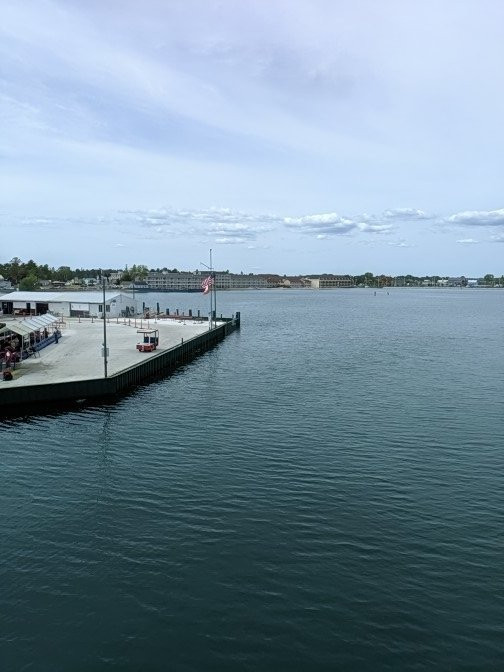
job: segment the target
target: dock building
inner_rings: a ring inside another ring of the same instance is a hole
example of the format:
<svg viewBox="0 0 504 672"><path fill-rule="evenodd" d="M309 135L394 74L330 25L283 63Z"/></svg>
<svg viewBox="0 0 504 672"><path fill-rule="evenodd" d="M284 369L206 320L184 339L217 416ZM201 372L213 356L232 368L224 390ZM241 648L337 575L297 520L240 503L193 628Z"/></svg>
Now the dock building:
<svg viewBox="0 0 504 672"><path fill-rule="evenodd" d="M103 313L103 293L98 291L72 292L45 292L17 291L0 296L0 307L4 315L17 315L22 316L52 314L64 317L101 317ZM107 317L119 317L132 315L138 313L138 302L125 293L117 292L105 292L105 306Z"/></svg>

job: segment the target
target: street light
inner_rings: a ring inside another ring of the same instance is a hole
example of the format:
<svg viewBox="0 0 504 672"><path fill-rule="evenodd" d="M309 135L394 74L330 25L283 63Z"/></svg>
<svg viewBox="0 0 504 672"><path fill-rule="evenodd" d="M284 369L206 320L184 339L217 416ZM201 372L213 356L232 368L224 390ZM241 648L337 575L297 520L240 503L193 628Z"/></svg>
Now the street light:
<svg viewBox="0 0 504 672"><path fill-rule="evenodd" d="M103 343L102 354L104 361L104 377L107 378L108 376L108 352L107 343L106 320L106 304L105 281L105 277L102 271L102 283L103 297L102 304L103 326Z"/></svg>

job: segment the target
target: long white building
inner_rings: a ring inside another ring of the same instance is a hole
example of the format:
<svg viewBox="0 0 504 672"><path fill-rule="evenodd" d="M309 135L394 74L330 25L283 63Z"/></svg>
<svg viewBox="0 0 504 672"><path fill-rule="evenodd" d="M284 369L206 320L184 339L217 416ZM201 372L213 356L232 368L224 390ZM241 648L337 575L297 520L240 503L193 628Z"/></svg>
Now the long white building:
<svg viewBox="0 0 504 672"><path fill-rule="evenodd" d="M208 274L208 272L180 272L174 273L167 271L155 272L157 271L151 271L146 278L146 283L149 289L153 290L176 291L201 291L201 285L202 281ZM216 289L235 289L264 288L272 286L264 276L251 274L237 274L216 272L215 277Z"/></svg>
<svg viewBox="0 0 504 672"><path fill-rule="evenodd" d="M17 291L0 296L0 304L3 314L16 315L40 315L48 312L65 317L101 317L103 313L103 292L43 292ZM105 308L107 317L116 317L132 315L139 312L138 308L141 302L135 300L129 295L119 292L105 292Z"/></svg>

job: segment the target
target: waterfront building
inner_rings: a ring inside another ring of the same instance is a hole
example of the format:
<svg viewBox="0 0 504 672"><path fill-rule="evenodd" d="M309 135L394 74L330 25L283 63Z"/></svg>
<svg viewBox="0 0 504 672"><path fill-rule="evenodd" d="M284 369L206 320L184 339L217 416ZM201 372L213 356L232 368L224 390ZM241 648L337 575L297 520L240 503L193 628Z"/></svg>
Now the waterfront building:
<svg viewBox="0 0 504 672"><path fill-rule="evenodd" d="M268 281L267 277L262 275L246 274L216 273L216 278L215 280L217 289L264 289L273 286Z"/></svg>
<svg viewBox="0 0 504 672"><path fill-rule="evenodd" d="M4 279L4 278L1 274L0 277L0 291L2 292L6 292L13 291L13 289L12 285L10 281Z"/></svg>
<svg viewBox="0 0 504 672"><path fill-rule="evenodd" d="M354 281L351 275L323 275L319 277L312 277L310 276L305 279L309 281L311 288L316 289L325 289L347 287L354 287Z"/></svg>
<svg viewBox="0 0 504 672"><path fill-rule="evenodd" d="M49 312L64 317L101 317L103 313L103 293L99 291L65 292L41 292L19 291L0 296L0 306L4 314L19 315L41 315ZM111 292L105 292L105 307L107 317L119 317L138 313L138 302L125 293Z"/></svg>
<svg viewBox="0 0 504 672"><path fill-rule="evenodd" d="M467 285L467 281L465 277L464 276L461 276L457 277L448 277L447 287L463 287Z"/></svg>
<svg viewBox="0 0 504 672"><path fill-rule="evenodd" d="M296 289L310 287L310 283L304 279L298 276L282 276L275 274L271 274L269 275L264 275L267 281L267 286L271 288L285 288Z"/></svg>
<svg viewBox="0 0 504 672"><path fill-rule="evenodd" d="M181 272L159 271L150 271L147 276L145 282L147 288L153 291L201 291L201 284L204 278L208 275L208 271ZM266 288L270 286L266 277L252 274L236 274L220 272L215 272L215 286L217 290L231 289Z"/></svg>
<svg viewBox="0 0 504 672"><path fill-rule="evenodd" d="M109 284L113 285L118 284L120 283L122 276L124 272L122 271L113 271L108 275L107 279Z"/></svg>
<svg viewBox="0 0 504 672"><path fill-rule="evenodd" d="M150 271L145 279L145 285L147 289L155 291L192 291L201 290L201 283L204 275L199 272L188 272ZM137 287L139 283L135 283Z"/></svg>

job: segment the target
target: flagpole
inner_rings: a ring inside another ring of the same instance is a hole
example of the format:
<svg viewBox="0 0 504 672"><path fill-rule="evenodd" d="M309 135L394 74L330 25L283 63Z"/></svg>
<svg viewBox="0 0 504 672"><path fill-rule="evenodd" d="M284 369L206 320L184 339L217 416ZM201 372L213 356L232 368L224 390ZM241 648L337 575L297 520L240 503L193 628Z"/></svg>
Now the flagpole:
<svg viewBox="0 0 504 672"><path fill-rule="evenodd" d="M212 283L211 290L213 294L213 311L212 315L214 316L214 327L216 327L217 316L216 301L216 273L213 267L212 263L211 262L212 270Z"/></svg>
<svg viewBox="0 0 504 672"><path fill-rule="evenodd" d="M209 324L209 330L213 329L212 328L214 308L214 302L215 304L215 312L216 310L216 298L213 294L215 281L215 275L213 270L212 259L212 248L209 252L210 256L210 266L208 266L202 262L199 263L204 266L208 269L210 273L208 277L204 279L201 285L204 294L210 294L210 311L208 320Z"/></svg>
<svg viewBox="0 0 504 672"><path fill-rule="evenodd" d="M211 284L210 289L210 327L208 328L212 329L213 315L213 288ZM212 251L211 247L209 251L210 263L210 276L212 279L213 275L212 255Z"/></svg>
<svg viewBox="0 0 504 672"><path fill-rule="evenodd" d="M105 281L105 277L101 269L102 281L102 287L103 295L102 306L103 328L103 343L104 373L104 377L107 378L108 376L108 355L107 340L106 317L106 298Z"/></svg>
<svg viewBox="0 0 504 672"><path fill-rule="evenodd" d="M213 294L213 298L212 319L213 327L216 327L216 275L215 271L213 267L212 254L212 250L210 250L210 255L211 255L210 259L211 273L212 282L211 287L211 293Z"/></svg>

